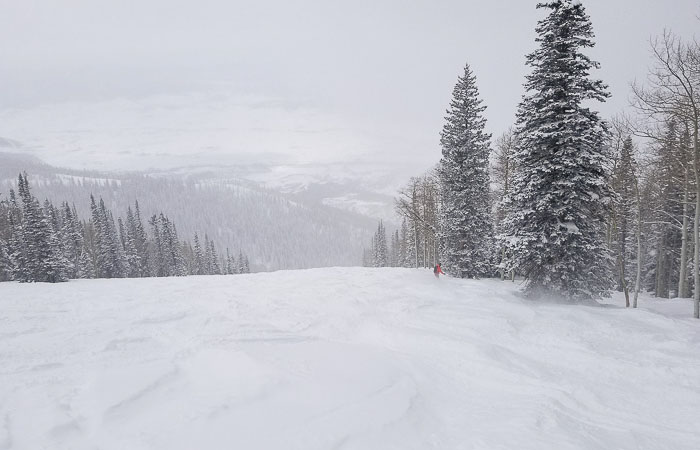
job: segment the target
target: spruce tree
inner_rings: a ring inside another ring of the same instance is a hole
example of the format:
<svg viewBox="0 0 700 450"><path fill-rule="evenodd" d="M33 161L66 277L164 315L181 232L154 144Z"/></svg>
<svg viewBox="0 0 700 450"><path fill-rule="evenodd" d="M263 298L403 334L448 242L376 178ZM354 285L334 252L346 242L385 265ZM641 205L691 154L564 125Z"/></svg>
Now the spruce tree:
<svg viewBox="0 0 700 450"><path fill-rule="evenodd" d="M45 258L43 270L44 274L41 281L45 281L53 283L68 280L70 271L73 269L72 263L66 258L64 253L65 247L59 232L54 227L50 217L46 216L47 229L46 230L46 239L47 247L44 251ZM55 212L53 205L50 205L50 209Z"/></svg>
<svg viewBox="0 0 700 450"><path fill-rule="evenodd" d="M185 275L193 275L194 271L194 251L192 246L189 241L181 241L181 253L184 261L184 265Z"/></svg>
<svg viewBox="0 0 700 450"><path fill-rule="evenodd" d="M130 205L127 209L127 215L125 229L126 234L123 239L126 262L129 269L129 277L142 277L140 256L137 247L137 228L135 218Z"/></svg>
<svg viewBox="0 0 700 450"><path fill-rule="evenodd" d="M225 274L229 275L235 273L235 260L230 253L230 251L228 247L226 249Z"/></svg>
<svg viewBox="0 0 700 450"><path fill-rule="evenodd" d="M100 208L105 220L107 236L107 241L109 256L112 260L113 272L110 276L117 278L126 276L128 272L128 268L126 263L126 259L122 243L120 239L112 212L106 208L102 197L100 200Z"/></svg>
<svg viewBox="0 0 700 450"><path fill-rule="evenodd" d="M605 166L606 158L605 142L608 136L608 129L597 113L586 107L591 100L604 101L609 95L603 82L590 79L589 71L600 66L581 51L594 45L591 20L578 0L558 0L539 4L538 8L549 9L549 15L538 23L537 30L539 47L526 58L532 69L526 80L526 92L517 112L517 145L513 155L515 166L519 168L505 202L508 215L504 224L503 241L507 248L506 270L515 270L526 278L526 293L556 294L572 300L585 299L605 295L611 284L611 258L604 239L605 224L611 198Z"/></svg>
<svg viewBox="0 0 700 450"><path fill-rule="evenodd" d="M237 262L238 264L238 268L237 273L240 274L244 274L246 269L246 261L244 256L241 249L240 251L239 249L239 254Z"/></svg>
<svg viewBox="0 0 700 450"><path fill-rule="evenodd" d="M14 269L12 260L10 256L10 251L9 240L11 236L12 230L10 223L10 203L6 200L0 200L0 281L5 281L12 280Z"/></svg>
<svg viewBox="0 0 700 450"><path fill-rule="evenodd" d="M149 225L151 226L152 234L152 241L150 246L152 253L149 258L153 267L153 275L157 277L162 277L167 276L167 270L165 258L165 251L163 243L163 239L161 229L159 223L158 216L154 214L149 220Z"/></svg>
<svg viewBox="0 0 700 450"><path fill-rule="evenodd" d="M210 249L209 252L211 260L211 270L210 274L218 275L222 273L220 268L218 255L213 240L209 242Z"/></svg>
<svg viewBox="0 0 700 450"><path fill-rule="evenodd" d="M209 275L214 274L214 256L212 253L212 248L207 234L205 234L204 245L204 257L203 262L204 270L204 274Z"/></svg>
<svg viewBox="0 0 700 450"><path fill-rule="evenodd" d="M139 263L139 270L140 276L145 277L150 275L150 271L149 252L147 234L143 225L138 201L135 202L134 219L134 243L135 245Z"/></svg>
<svg viewBox="0 0 700 450"><path fill-rule="evenodd" d="M91 220L94 233L95 267L96 271L95 276L99 278L111 278L114 271L112 258L110 256L107 227L103 215L93 195L90 198Z"/></svg>
<svg viewBox="0 0 700 450"><path fill-rule="evenodd" d="M69 262L69 278L76 278L79 266L79 259L83 245L83 236L82 227L73 209L69 206L67 202L63 202L61 208L62 224L61 229L59 234L64 246L65 257Z"/></svg>
<svg viewBox="0 0 700 450"><path fill-rule="evenodd" d="M22 212L13 189L11 188L9 198L8 225L9 225L8 254L11 265L11 277L15 280L24 280L28 279L27 253L22 230L23 221Z"/></svg>
<svg viewBox="0 0 700 450"><path fill-rule="evenodd" d="M389 264L389 253L386 236L386 231L382 221L380 221L374 236L373 242L374 254L374 267L387 267Z"/></svg>
<svg viewBox="0 0 700 450"><path fill-rule="evenodd" d="M82 249L78 258L78 262L76 274L76 277L84 279L93 278L96 276L95 273L94 263L86 244L85 243Z"/></svg>
<svg viewBox="0 0 700 450"><path fill-rule="evenodd" d="M3 281L11 279L12 267L8 249L8 244L3 240L5 239L0 238L0 281Z"/></svg>
<svg viewBox="0 0 700 450"><path fill-rule="evenodd" d="M20 261L21 267L19 280L25 282L58 282L67 280L67 262L63 255L60 241L53 226L51 218L31 194L28 179L26 173L18 177L18 187L22 204L21 238L22 248Z"/></svg>
<svg viewBox="0 0 700 450"><path fill-rule="evenodd" d="M194 255L194 274L201 275L205 274L204 257L200 243L197 233L195 233L194 238L194 249L193 247Z"/></svg>
<svg viewBox="0 0 700 450"><path fill-rule="evenodd" d="M447 272L458 277L479 277L492 275L493 269L493 226L491 215L489 169L490 135L485 130L486 120L482 115L486 108L479 97L475 76L467 64L453 91L453 96L441 135L442 158L439 167L442 201L440 226L442 237L442 262Z"/></svg>
<svg viewBox="0 0 700 450"><path fill-rule="evenodd" d="M618 160L613 172L613 187L617 195L617 199L614 211L614 228L615 234L613 247L616 251L617 281L617 290L625 293L626 305L629 306L629 288L634 285L632 279L636 270L636 238L633 231L637 208L635 198L636 169L633 154L633 143L631 137L627 137L622 144Z"/></svg>

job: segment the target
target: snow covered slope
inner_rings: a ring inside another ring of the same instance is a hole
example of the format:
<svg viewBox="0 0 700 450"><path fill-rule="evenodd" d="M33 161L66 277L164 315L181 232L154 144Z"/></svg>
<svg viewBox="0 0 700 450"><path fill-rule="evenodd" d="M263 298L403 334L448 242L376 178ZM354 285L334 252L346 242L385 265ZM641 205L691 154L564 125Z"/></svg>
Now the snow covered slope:
<svg viewBox="0 0 700 450"><path fill-rule="evenodd" d="M700 322L666 315L692 309L690 302L654 302L652 309L626 310L616 306L571 306L520 300L513 284L494 280L437 280L425 270L341 268L231 276L125 280L84 280L55 285L0 283L0 449L429 449L700 449Z"/></svg>

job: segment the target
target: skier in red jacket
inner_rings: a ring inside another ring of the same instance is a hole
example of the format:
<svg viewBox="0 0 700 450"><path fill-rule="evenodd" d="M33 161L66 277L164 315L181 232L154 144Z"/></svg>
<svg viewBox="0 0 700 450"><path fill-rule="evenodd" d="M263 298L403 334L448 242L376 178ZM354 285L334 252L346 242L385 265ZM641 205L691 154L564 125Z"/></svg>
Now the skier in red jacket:
<svg viewBox="0 0 700 450"><path fill-rule="evenodd" d="M436 278L439 278L439 275L442 274L444 275L444 272L442 271L440 263L438 263L434 268L434 274Z"/></svg>

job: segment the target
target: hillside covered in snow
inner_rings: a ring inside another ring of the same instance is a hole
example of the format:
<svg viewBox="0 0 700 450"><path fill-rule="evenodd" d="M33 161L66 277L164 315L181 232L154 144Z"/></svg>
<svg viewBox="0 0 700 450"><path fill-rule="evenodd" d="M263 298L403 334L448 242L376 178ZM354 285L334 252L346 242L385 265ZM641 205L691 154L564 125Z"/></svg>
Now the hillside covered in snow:
<svg viewBox="0 0 700 450"><path fill-rule="evenodd" d="M269 270L358 265L362 259L362 245L369 240L376 223L374 218L267 188L256 182L211 171L149 174L136 172L104 172L57 168L26 154L0 151L0 199L6 199L10 189L16 189L17 177L23 170L27 172L34 195L42 202L46 197L58 205L64 201L75 205L82 220L89 217L90 194L103 198L108 208L123 216L127 207L138 200L146 217L162 212L179 225L178 232L182 237L192 239L196 231L201 238L207 233L222 249L229 248L236 252L241 249L250 256L254 270Z"/></svg>
<svg viewBox="0 0 700 450"><path fill-rule="evenodd" d="M0 283L0 447L4 449L218 449L566 449L700 449L700 330L690 317L691 301L640 299L640 310L624 309L616 297L602 305L567 305L522 299L514 283L491 280L435 279L428 270L332 268L246 275L150 279L83 280L56 285Z"/></svg>

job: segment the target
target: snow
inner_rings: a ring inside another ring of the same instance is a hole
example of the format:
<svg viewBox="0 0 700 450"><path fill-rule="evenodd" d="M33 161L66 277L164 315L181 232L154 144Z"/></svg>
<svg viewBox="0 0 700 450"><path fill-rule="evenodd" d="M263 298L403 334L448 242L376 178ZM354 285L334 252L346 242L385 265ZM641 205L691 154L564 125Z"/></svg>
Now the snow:
<svg viewBox="0 0 700 450"><path fill-rule="evenodd" d="M245 275L125 280L81 280L57 285L0 283L0 448L5 449L394 449L700 449L700 322L691 318L692 302L640 299L640 310L624 310L619 296L600 306L574 306L525 300L517 295L517 284L492 280L435 279L430 270L335 268Z"/></svg>

